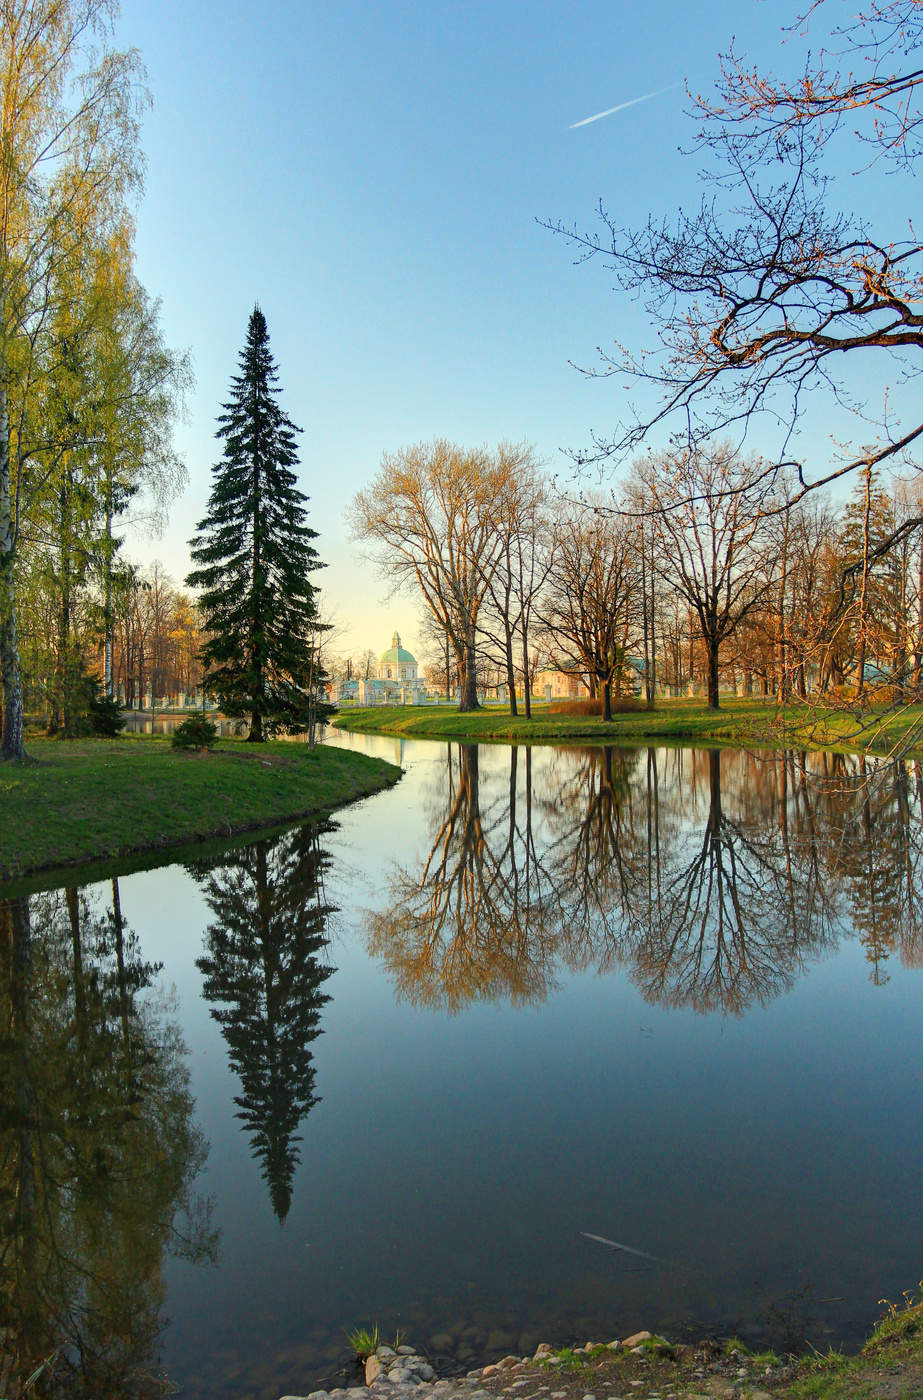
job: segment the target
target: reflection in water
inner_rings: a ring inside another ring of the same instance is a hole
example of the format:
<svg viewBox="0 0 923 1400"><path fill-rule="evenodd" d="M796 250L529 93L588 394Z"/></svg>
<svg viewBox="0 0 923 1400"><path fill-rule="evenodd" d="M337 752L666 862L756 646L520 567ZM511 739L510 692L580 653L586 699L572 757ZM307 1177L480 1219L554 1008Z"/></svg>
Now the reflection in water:
<svg viewBox="0 0 923 1400"><path fill-rule="evenodd" d="M190 867L202 887L214 917L205 934L207 953L197 963L205 978L203 991L208 1002L220 1004L212 1012L228 1045L231 1064L241 1080L242 1093L234 1099L269 1189L273 1210L281 1222L289 1212L294 1171L299 1161L297 1128L318 1100L314 1092L313 1040L320 1034L320 1012L329 999L320 988L334 970L325 959L327 918L335 910L323 900L323 873L330 860L319 844L319 828L307 826Z"/></svg>
<svg viewBox="0 0 923 1400"><path fill-rule="evenodd" d="M421 871L397 867L389 880L389 908L368 918L370 951L384 958L402 995L410 1000L454 1010L470 1000L508 997L517 1003L542 999L550 988L559 925L557 890L532 841L531 752L525 751L525 797L519 803L518 749L511 748L508 790L482 807L477 745L447 746L442 803L436 817L431 846Z"/></svg>
<svg viewBox="0 0 923 1400"><path fill-rule="evenodd" d="M508 775L491 762L485 783L476 745L448 746L445 768L430 794L431 844L421 865L396 864L389 873L387 908L366 914L368 948L383 959L402 998L454 1010L473 1000L542 1001L555 986L556 968L608 970L623 965L648 1000L659 1005L739 1014L790 989L807 963L833 948L850 921L865 946L875 982L885 980L884 962L895 948L909 964L923 960L923 896L921 888L923 781L919 764L792 753L591 750L558 750L535 778L531 750L509 749Z"/></svg>
<svg viewBox="0 0 923 1400"><path fill-rule="evenodd" d="M127 1394L160 1394L152 1372L163 1298L161 1271L166 1251L203 1259L214 1247L205 1210L194 1208L190 1189L207 1151L193 1124L183 1043L150 995L141 997L158 969L140 958L135 937L123 924L117 881L111 883L111 907L102 910L77 889L0 901L0 1325L0 1392L17 1395L36 1366L43 1368L30 1394L114 1400Z"/></svg>

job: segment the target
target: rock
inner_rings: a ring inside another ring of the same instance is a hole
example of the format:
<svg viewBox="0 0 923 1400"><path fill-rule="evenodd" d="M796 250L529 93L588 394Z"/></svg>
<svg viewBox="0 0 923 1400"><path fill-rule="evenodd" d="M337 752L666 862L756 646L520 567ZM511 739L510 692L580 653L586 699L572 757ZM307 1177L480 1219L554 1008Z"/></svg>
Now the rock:
<svg viewBox="0 0 923 1400"><path fill-rule="evenodd" d="M563 1363L559 1356L550 1355L545 1358L547 1363L554 1366L559 1366Z"/></svg>
<svg viewBox="0 0 923 1400"><path fill-rule="evenodd" d="M489 1364L483 1368L482 1375L485 1379L486 1378L499 1372L500 1368L500 1364Z"/></svg>
<svg viewBox="0 0 923 1400"><path fill-rule="evenodd" d="M312 1392L308 1395L307 1400L326 1400L326 1392L323 1390L319 1390ZM285 1400L284 1396L282 1400Z"/></svg>
<svg viewBox="0 0 923 1400"><path fill-rule="evenodd" d="M619 1340L614 1340L607 1344L607 1349L614 1352L619 1350L623 1344Z"/></svg>
<svg viewBox="0 0 923 1400"><path fill-rule="evenodd" d="M380 1345L376 1351L376 1355L382 1359L382 1360L395 1358L396 1353L392 1347L385 1345Z"/></svg>
<svg viewBox="0 0 923 1400"><path fill-rule="evenodd" d="M397 1346L397 1354L400 1356L411 1356L415 1355L415 1351L413 1347L406 1345Z"/></svg>
<svg viewBox="0 0 923 1400"><path fill-rule="evenodd" d="M588 1393L583 1396L582 1400L596 1400L595 1394L590 1394Z"/></svg>
<svg viewBox="0 0 923 1400"><path fill-rule="evenodd" d="M745 1379L748 1377L749 1373L746 1367L740 1367L736 1372L737 1377L741 1379Z"/></svg>
<svg viewBox="0 0 923 1400"><path fill-rule="evenodd" d="M368 1357L365 1363L365 1381L367 1386L371 1386L383 1369L383 1364L381 1358L377 1355L373 1355Z"/></svg>
<svg viewBox="0 0 923 1400"><path fill-rule="evenodd" d="M520 1363L520 1357L517 1355L507 1355L497 1364L500 1369L508 1369Z"/></svg>
<svg viewBox="0 0 923 1400"><path fill-rule="evenodd" d="M417 1373L421 1376L424 1381L432 1381L435 1377L435 1372L432 1366L424 1361L416 1367Z"/></svg>
<svg viewBox="0 0 923 1400"><path fill-rule="evenodd" d="M550 1344L543 1342L538 1345L534 1354L534 1359L538 1360L542 1357L550 1355L552 1351Z"/></svg>
<svg viewBox="0 0 923 1400"><path fill-rule="evenodd" d="M347 1400L364 1400L365 1394L365 1387L349 1387L346 1392Z"/></svg>
<svg viewBox="0 0 923 1400"><path fill-rule="evenodd" d="M410 1380L411 1372L402 1366L393 1366L388 1373L388 1380L393 1384L403 1384Z"/></svg>
<svg viewBox="0 0 923 1400"><path fill-rule="evenodd" d="M643 1342L651 1339L652 1334L648 1331L642 1330L623 1340L621 1345L626 1349L632 1350L637 1347Z"/></svg>

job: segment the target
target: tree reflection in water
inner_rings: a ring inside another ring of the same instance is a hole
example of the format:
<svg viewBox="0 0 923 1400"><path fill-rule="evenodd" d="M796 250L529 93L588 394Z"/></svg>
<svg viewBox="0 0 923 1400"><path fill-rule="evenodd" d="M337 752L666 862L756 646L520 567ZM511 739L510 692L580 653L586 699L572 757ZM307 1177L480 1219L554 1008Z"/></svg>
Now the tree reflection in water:
<svg viewBox="0 0 923 1400"><path fill-rule="evenodd" d="M384 959L403 998L455 1011L466 1002L505 996L516 1002L541 1001L553 984L554 957L560 940L557 887L537 853L532 837L531 752L525 751L525 795L519 802L519 749L512 748L507 792L492 795L482 810L477 745L447 745L446 800L437 816L429 852L420 872L398 866L388 879L389 907L366 917L369 950Z"/></svg>
<svg viewBox="0 0 923 1400"><path fill-rule="evenodd" d="M201 1260L215 1248L206 1209L192 1198L193 1183L207 1149L194 1124L182 1040L148 989L157 968L141 959L135 936L123 923L117 881L111 882L111 908L101 909L85 890L72 889L0 902L0 1212L3 1216L0 1243L0 1392L16 1396L33 1370L45 1363L29 1395L101 1400L163 1393L152 1371L163 1299L162 1266L167 1251Z"/></svg>
<svg viewBox="0 0 923 1400"><path fill-rule="evenodd" d="M789 989L808 963L833 947L850 925L864 943L878 981L885 957L897 946L906 961L919 962L923 951L921 890L923 782L919 765L787 752L586 749L558 751L533 774L533 751L510 748L508 780L498 778L492 755L484 784L475 745L448 746L444 775L430 796L433 836L421 867L398 864L389 871L386 908L365 915L369 950L383 959L402 998L455 1011L472 1000L542 1001L554 987L559 968L626 968L646 999L658 1005L738 1014Z"/></svg>
<svg viewBox="0 0 923 1400"><path fill-rule="evenodd" d="M314 1091L315 1072L311 1044L320 1033L320 1012L329 999L320 989L333 970L326 958L326 922L333 909L324 899L323 875L330 859L320 846L320 833L336 829L329 823L322 828L309 825L190 868L202 887L215 919L206 930L206 955L197 961L205 977L204 994L208 1001L221 1004L211 1013L220 1026L243 1091L234 1098L269 1190L272 1207L280 1222L288 1215L295 1169L299 1161L297 1128L318 1101Z"/></svg>

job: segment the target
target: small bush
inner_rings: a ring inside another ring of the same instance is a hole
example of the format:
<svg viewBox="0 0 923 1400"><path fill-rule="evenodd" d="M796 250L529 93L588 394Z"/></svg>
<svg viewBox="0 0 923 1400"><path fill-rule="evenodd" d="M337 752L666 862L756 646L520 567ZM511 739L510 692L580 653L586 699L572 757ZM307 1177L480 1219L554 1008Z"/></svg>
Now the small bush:
<svg viewBox="0 0 923 1400"><path fill-rule="evenodd" d="M217 727L202 714L196 714L189 717L181 723L173 733L171 741L174 747L185 749L196 749L200 750L210 748L217 738Z"/></svg>
<svg viewBox="0 0 923 1400"><path fill-rule="evenodd" d="M602 697L590 698L585 697L563 699L550 702L545 713L581 716L602 716ZM612 714L636 712L642 708L636 696L613 696L611 702Z"/></svg>
<svg viewBox="0 0 923 1400"><path fill-rule="evenodd" d="M94 734L100 737L116 737L125 726L126 721L116 700L108 696L99 688L91 697L88 703L89 720Z"/></svg>

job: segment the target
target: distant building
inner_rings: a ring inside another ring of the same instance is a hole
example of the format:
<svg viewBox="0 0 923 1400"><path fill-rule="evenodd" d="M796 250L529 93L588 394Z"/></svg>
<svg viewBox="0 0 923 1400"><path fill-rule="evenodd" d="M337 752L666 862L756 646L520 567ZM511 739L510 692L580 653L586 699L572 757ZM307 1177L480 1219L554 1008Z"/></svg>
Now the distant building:
<svg viewBox="0 0 923 1400"><path fill-rule="evenodd" d="M401 646L399 634L395 630L390 648L383 652L378 662L376 675L368 679L346 679L332 683L328 690L331 699L338 703L350 703L357 702L361 705L384 705L421 704L426 698L425 681L418 676L418 664L414 655Z"/></svg>
<svg viewBox="0 0 923 1400"><path fill-rule="evenodd" d="M391 647L380 656L376 678L381 681L392 681L405 683L416 682L418 678L417 660L412 654L401 646L399 633L394 631Z"/></svg>
<svg viewBox="0 0 923 1400"><path fill-rule="evenodd" d="M571 699L588 697L590 692L586 674L574 663L563 661L556 664L552 662L541 669L535 677L534 695L550 699Z"/></svg>

